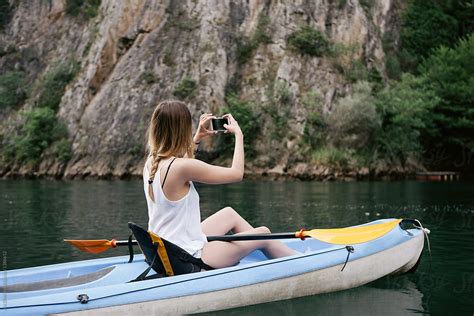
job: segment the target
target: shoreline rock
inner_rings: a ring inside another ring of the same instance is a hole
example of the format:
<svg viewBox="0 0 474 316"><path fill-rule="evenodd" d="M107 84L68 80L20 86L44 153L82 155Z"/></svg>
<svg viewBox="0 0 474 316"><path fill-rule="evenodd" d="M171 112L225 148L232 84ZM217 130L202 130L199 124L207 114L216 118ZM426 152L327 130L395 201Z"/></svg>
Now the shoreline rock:
<svg viewBox="0 0 474 316"><path fill-rule="evenodd" d="M305 163L298 163L294 166L289 168L283 165L278 165L271 169L265 169L260 167L250 166L246 168L245 172L244 179L249 180L292 181L365 181L413 179L418 170L408 169L404 169L399 167L379 169L372 170L367 167L343 170L337 170L330 167L319 165L313 165ZM131 165L113 170L98 169L85 166L82 168L75 168L76 173L70 173L71 169L66 169L65 164L42 162L37 170L23 166L18 168L13 167L8 170L0 170L0 178L5 179L55 179L59 180L78 179L101 179L112 180L117 179L124 180L137 179L141 178L142 165Z"/></svg>

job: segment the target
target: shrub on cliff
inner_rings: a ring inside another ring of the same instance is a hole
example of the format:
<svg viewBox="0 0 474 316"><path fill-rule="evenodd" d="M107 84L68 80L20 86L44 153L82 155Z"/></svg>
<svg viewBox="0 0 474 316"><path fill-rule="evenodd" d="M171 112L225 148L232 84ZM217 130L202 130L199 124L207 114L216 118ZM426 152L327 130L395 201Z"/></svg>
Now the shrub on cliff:
<svg viewBox="0 0 474 316"><path fill-rule="evenodd" d="M330 43L326 36L321 32L311 27L307 26L290 34L288 38L288 45L295 50L302 54L305 54L313 56L320 57L330 52Z"/></svg>
<svg viewBox="0 0 474 316"><path fill-rule="evenodd" d="M259 131L260 127L260 121L258 116L255 111L255 105L251 102L239 99L236 95L228 95L226 99L227 106L223 109L223 113L232 113L233 117L238 121L244 135L244 146L245 152L247 157L251 157L254 155L253 144ZM234 138L226 137L224 141L225 148L232 149ZM230 150L227 152L231 152Z"/></svg>
<svg viewBox="0 0 474 316"><path fill-rule="evenodd" d="M34 166L38 164L44 151L53 144L53 153L60 161L65 162L71 158L71 145L67 138L67 129L65 125L58 122L54 110L47 108L34 108L25 111L21 114L22 118L22 125L15 136L10 135L8 141L4 139L5 150L2 159L8 163L16 162L25 163Z"/></svg>
<svg viewBox="0 0 474 316"><path fill-rule="evenodd" d="M54 155L62 162L66 162L70 160L72 157L71 141L64 137L54 143L52 147Z"/></svg>
<svg viewBox="0 0 474 316"><path fill-rule="evenodd" d="M3 31L5 27L9 22L11 18L12 12L12 7L9 0L0 0L0 31Z"/></svg>
<svg viewBox="0 0 474 316"><path fill-rule="evenodd" d="M52 152L59 160L64 162L70 159L71 155L67 129L65 125L58 121L56 114L66 86L74 77L79 67L77 63L73 61L68 61L57 66L48 71L37 83L35 87L34 93L39 94L34 108L28 109L21 114L22 125L16 131L16 136L9 135L8 141L3 140L6 149L2 159L12 162L26 163L34 166L40 162L43 152L48 148L54 144Z"/></svg>
<svg viewBox="0 0 474 316"><path fill-rule="evenodd" d="M260 44L267 44L271 42L271 38L270 17L260 14L258 19L258 23L256 28L254 32L251 37L241 36L237 41L236 56L238 65L244 65L252 56L255 49L257 49Z"/></svg>
<svg viewBox="0 0 474 316"><path fill-rule="evenodd" d="M350 66L346 69L344 69L344 73L347 79L348 80L352 83L354 83L358 81L367 81L369 73L367 68L363 61L359 60L353 60L350 64Z"/></svg>
<svg viewBox="0 0 474 316"><path fill-rule="evenodd" d="M140 77L142 82L144 82L149 85L151 85L155 84L159 82L159 79L155 72L152 70L145 70L141 75Z"/></svg>
<svg viewBox="0 0 474 316"><path fill-rule="evenodd" d="M294 96L292 92L291 92L287 83L282 81L276 81L270 85L268 90L266 92L269 99L271 100L268 106L262 108L262 111L270 116L272 120L272 124L271 137L275 139L280 139L284 137L288 129L288 121L290 117L291 107L294 100Z"/></svg>
<svg viewBox="0 0 474 316"><path fill-rule="evenodd" d="M56 137L57 133L56 129L57 121L55 113L52 109L46 108L37 108L28 110L23 113L24 123L19 132L19 136L15 139L14 150L14 157L17 161L36 164L39 160L44 150L49 147L49 146Z"/></svg>
<svg viewBox="0 0 474 316"><path fill-rule="evenodd" d="M330 146L319 148L312 153L311 160L314 164L323 166L330 167L340 170L345 170L349 168L355 164L354 151L346 149L341 149Z"/></svg>
<svg viewBox="0 0 474 316"><path fill-rule="evenodd" d="M339 148L349 148L357 150L365 149L370 144L373 139L374 134L377 130L380 124L380 120L375 107L375 100L372 94L372 88L371 84L365 81L360 81L353 86L353 93L344 97L339 99L335 105L333 111L328 115L327 119L329 139L332 144Z"/></svg>
<svg viewBox="0 0 474 316"><path fill-rule="evenodd" d="M307 113L305 120L302 140L303 144L307 146L309 150L314 150L324 145L327 134L327 123L325 118L323 114L323 105L324 101L320 94L314 91L306 93L302 98L302 103Z"/></svg>
<svg viewBox="0 0 474 316"><path fill-rule="evenodd" d="M375 0L359 0L359 2L362 8L366 11L370 11L374 5L375 4Z"/></svg>
<svg viewBox="0 0 474 316"><path fill-rule="evenodd" d="M26 99L27 95L25 77L23 72L17 71L9 71L0 76L0 108L13 107L18 105Z"/></svg>
<svg viewBox="0 0 474 316"><path fill-rule="evenodd" d="M269 17L261 13L259 17L256 29L253 35L253 41L258 44L267 44L271 43L271 34L270 36L271 31L270 22L271 22Z"/></svg>
<svg viewBox="0 0 474 316"><path fill-rule="evenodd" d="M181 99L185 99L194 96L194 95L196 91L197 85L196 81L195 81L189 77L185 77L176 87L173 92L173 95Z"/></svg>
<svg viewBox="0 0 474 316"><path fill-rule="evenodd" d="M67 14L73 16L77 16L82 15L89 19L95 17L98 13L99 8L102 0L66 0L66 5L65 10Z"/></svg>
<svg viewBox="0 0 474 316"><path fill-rule="evenodd" d="M65 89L68 83L72 81L79 69L79 64L72 60L60 64L48 71L45 75L39 82L36 88L39 95L37 101L37 105L40 107L45 107L57 111L58 108Z"/></svg>

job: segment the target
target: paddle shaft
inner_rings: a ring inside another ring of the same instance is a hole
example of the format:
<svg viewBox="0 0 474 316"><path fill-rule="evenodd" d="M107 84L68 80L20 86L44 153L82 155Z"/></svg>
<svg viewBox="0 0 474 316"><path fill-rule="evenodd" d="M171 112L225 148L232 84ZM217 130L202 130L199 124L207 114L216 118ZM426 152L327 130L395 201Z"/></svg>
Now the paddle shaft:
<svg viewBox="0 0 474 316"><path fill-rule="evenodd" d="M253 234L255 235L247 234L239 234L219 236L208 236L207 239L209 241L243 241L260 240L283 239L293 238L297 238L294 232L292 233L280 233L258 234Z"/></svg>
<svg viewBox="0 0 474 316"><path fill-rule="evenodd" d="M214 236L208 236L207 239L209 241L240 241L263 240L280 239L297 238L294 233L271 233L269 234L257 234L253 235L249 234L244 234L240 235L238 234L234 235ZM116 246L127 246L129 241L125 240L119 240L115 242ZM136 240L132 240L132 245L137 245Z"/></svg>

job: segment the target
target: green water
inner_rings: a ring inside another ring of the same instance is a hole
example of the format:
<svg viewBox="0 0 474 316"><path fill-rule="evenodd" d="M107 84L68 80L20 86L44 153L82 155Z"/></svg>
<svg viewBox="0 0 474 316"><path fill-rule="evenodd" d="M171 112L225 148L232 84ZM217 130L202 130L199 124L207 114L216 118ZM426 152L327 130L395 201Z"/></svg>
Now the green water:
<svg viewBox="0 0 474 316"><path fill-rule="evenodd" d="M414 274L385 278L358 288L341 292L253 306L226 311L226 315L273 313L282 314L372 314L397 315L411 313L425 313L445 315L472 315L474 311L474 219L474 183L380 182L323 183L313 182L265 182L261 181L218 186L196 185L201 197L202 218L206 217L224 206L231 205L254 225L266 225L274 231L294 231L300 228L333 227L352 225L379 218L396 217L419 218L431 231L430 239L433 253L431 268L428 253L424 251L422 263ZM63 239L125 238L128 233L126 223L131 220L146 227L147 215L141 181L83 181L9 180L0 182L0 247L4 269L11 269L77 260L90 259L98 256L80 252L63 243ZM114 249L101 255L106 256L125 254L125 250Z"/></svg>

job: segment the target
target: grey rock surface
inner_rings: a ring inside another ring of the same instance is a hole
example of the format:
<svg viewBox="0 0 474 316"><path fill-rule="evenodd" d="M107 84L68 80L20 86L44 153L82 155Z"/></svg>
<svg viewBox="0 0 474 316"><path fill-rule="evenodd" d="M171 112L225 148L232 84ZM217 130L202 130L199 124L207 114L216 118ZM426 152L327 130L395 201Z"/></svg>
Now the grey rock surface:
<svg viewBox="0 0 474 316"><path fill-rule="evenodd" d="M329 57L313 57L300 55L287 47L287 36L302 26L309 25L326 34L331 41L352 48L346 56L340 58L339 63L347 63L358 58L384 72L383 32L396 28L397 1L393 0L376 0L367 12L357 0L337 1L235 1L208 0L170 1L146 0L126 1L102 0L98 15L90 20L66 15L64 0L31 0L17 2L12 19L0 39L3 48L13 44L19 52L29 52L33 58L19 61L29 69L28 75L32 81L53 66L72 57L81 63L80 71L66 89L61 101L58 116L67 125L73 150L73 158L65 165L46 155L37 169L33 171L26 167L8 166L9 173L49 175L60 177L95 176L99 177L141 175L146 147L146 131L149 119L154 107L160 100L174 98L173 91L184 78L192 78L197 84L196 94L187 100L196 124L201 111L219 113L225 104L226 84L239 73L241 81L240 97L254 102L256 107L275 107L267 92L279 82L285 84L292 96L290 107L288 129L280 139L269 139L267 132L272 128L271 118L263 117L263 131L256 137L255 158L248 163L249 172L269 172L279 175L289 174L301 178L327 177L327 171L311 165L291 153L298 149L298 140L302 137L307 110L302 104L302 97L311 90L323 97L324 111L331 111L336 95L350 91L351 85L338 70L334 60ZM259 45L245 64L238 65L236 53L239 36L253 36L262 15L268 17L271 41ZM2 131L8 129L8 121L14 119L20 110L1 113ZM216 150L216 144L210 141L203 144L203 150L211 153ZM34 94L21 108L28 108L34 105ZM10 60L6 57L0 57L0 66L5 68ZM368 175L368 170L361 170L359 174Z"/></svg>

